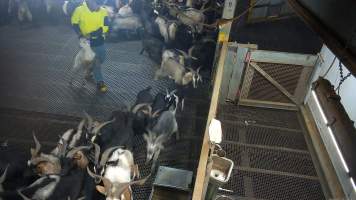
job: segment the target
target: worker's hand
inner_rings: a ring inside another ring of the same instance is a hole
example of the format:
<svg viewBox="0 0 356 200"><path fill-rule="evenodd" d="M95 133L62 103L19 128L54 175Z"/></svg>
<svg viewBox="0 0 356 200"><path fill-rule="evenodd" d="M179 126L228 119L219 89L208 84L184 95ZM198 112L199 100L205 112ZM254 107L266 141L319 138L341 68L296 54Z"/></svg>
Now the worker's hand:
<svg viewBox="0 0 356 200"><path fill-rule="evenodd" d="M90 37L94 39L97 38L104 36L103 35L103 30L104 29L101 28L97 29L97 30L90 33Z"/></svg>

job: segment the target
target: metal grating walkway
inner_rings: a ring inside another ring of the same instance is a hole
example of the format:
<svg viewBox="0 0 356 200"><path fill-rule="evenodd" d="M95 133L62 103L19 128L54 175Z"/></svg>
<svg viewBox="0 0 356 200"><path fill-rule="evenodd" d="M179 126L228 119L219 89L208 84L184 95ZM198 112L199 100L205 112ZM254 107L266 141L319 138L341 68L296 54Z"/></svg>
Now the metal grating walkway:
<svg viewBox="0 0 356 200"><path fill-rule="evenodd" d="M173 83L167 80L155 81L153 79L155 67L148 57L144 55L138 55L141 48L141 41L124 41L116 43L107 43L107 59L103 65L103 72L104 78L109 87L108 93L103 95L96 94L96 89L94 83L89 83L83 88L80 86L69 87L68 83L70 79L70 71L74 57L79 49L78 39L69 26L62 25L58 26L44 26L37 28L22 29L15 25L0 27L0 68L0 106L42 112L46 112L74 116L80 116L83 110L87 110L91 114L98 117L104 117L102 113L107 113L113 110L127 106L133 102L138 91L150 85L152 86L154 92L163 91Z"/></svg>
<svg viewBox="0 0 356 200"><path fill-rule="evenodd" d="M69 26L62 25L23 29L16 25L0 26L0 142L8 139L10 148L14 148L20 151L25 156L29 156L29 148L33 146L32 131L35 131L38 138L43 145L44 150L53 148L58 139L58 135L70 128L76 127L85 110L97 119L103 120L108 118L112 111L123 109L134 102L137 92L149 85L153 87L153 93L164 92L166 87L173 88L173 81L166 79L156 81L152 80L156 68L146 55L139 55L141 48L141 41L123 41L116 43L107 43L107 59L104 64L103 69L104 77L109 87L109 91L105 94L98 94L94 85L89 83L84 87L69 87L68 82L70 78L69 73L74 56L79 49L78 40L74 33ZM188 90L184 111L177 111L177 118L181 139L177 141L171 141L160 155L160 164L173 167L190 170L194 172L197 167L206 120L209 107L209 87L207 83L196 89ZM150 167L144 165L146 154L146 147L142 137L137 137L134 142L136 146L134 150L135 163L139 164L142 175L149 174ZM134 187L134 197L138 200L147 200L151 189L152 178L143 186ZM0 157L0 162L4 162Z"/></svg>
<svg viewBox="0 0 356 200"><path fill-rule="evenodd" d="M251 199L265 199L312 200L325 199L323 192L302 132L296 112L288 111L238 106L232 105L219 105L218 112L218 117L222 123L224 135L222 147L227 153L227 157L233 160L235 165L230 181L223 187L233 191L233 193L224 193L228 195L233 195L236 199L244 197Z"/></svg>

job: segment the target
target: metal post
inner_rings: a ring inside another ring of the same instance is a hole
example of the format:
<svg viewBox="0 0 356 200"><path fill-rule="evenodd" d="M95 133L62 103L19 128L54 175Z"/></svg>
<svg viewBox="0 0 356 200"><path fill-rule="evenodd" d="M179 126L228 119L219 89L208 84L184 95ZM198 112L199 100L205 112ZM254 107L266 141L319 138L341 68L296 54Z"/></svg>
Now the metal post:
<svg viewBox="0 0 356 200"><path fill-rule="evenodd" d="M214 64L214 66L218 58L216 57L221 54L219 52L221 48L223 42L228 42L229 40L230 31L232 23L233 22L229 22L225 24L220 26L219 27L218 42L216 46ZM224 19L231 19L234 17L235 9L237 4L237 0L226 0L224 6L222 17ZM215 67L213 70L213 74L215 74ZM213 78L212 80L212 84L214 82ZM214 75L211 76L214 77Z"/></svg>
<svg viewBox="0 0 356 200"><path fill-rule="evenodd" d="M225 19L231 19L234 17L235 9L237 4L237 0L226 0L224 6L224 8L222 18ZM232 22L229 22L219 27L219 33L218 42L222 42L227 41L228 43Z"/></svg>

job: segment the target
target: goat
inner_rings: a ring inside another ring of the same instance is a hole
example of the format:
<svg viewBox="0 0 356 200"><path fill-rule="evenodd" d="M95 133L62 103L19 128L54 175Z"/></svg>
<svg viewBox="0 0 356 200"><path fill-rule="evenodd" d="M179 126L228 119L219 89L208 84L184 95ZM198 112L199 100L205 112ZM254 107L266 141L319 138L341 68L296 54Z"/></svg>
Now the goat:
<svg viewBox="0 0 356 200"><path fill-rule="evenodd" d="M161 150L164 148L163 144L170 139L173 134L176 133L176 139L178 140L179 138L178 127L175 115L176 109L171 109L163 112L159 117L156 124L155 124L151 130L147 130L149 134L144 134L144 139L147 143L147 152L146 163L147 163L152 160L153 160L153 166L154 166L157 160Z"/></svg>
<svg viewBox="0 0 356 200"><path fill-rule="evenodd" d="M111 21L115 16L115 8L111 6L105 5L100 6L105 9L107 11L109 20Z"/></svg>
<svg viewBox="0 0 356 200"><path fill-rule="evenodd" d="M155 19L155 23L158 25L160 33L164 39L164 40L167 44L169 42L168 27L166 20L165 21L162 17L159 16Z"/></svg>
<svg viewBox="0 0 356 200"><path fill-rule="evenodd" d="M84 70L86 73L85 77L88 77L90 74L92 69L92 65L95 60L95 54L93 50L91 49L89 40L88 40L84 38L80 38L80 42L79 43L81 48L75 57L73 66L72 68L70 84L73 85L73 83L75 76L80 70ZM85 85L85 80L83 79L82 85Z"/></svg>
<svg viewBox="0 0 356 200"><path fill-rule="evenodd" d="M33 138L35 142L35 149L31 148L31 158L27 164L31 167L35 167L35 172L41 176L51 174L60 174L64 172L69 170L72 166L68 165L63 165L63 161L72 160L74 164L81 168L85 168L88 164L88 159L84 155L83 150L91 148L88 146L81 146L72 148L70 151L67 151L67 146L66 141L62 140L63 144L59 151L57 155L42 153L40 153L41 145L35 135L33 133Z"/></svg>
<svg viewBox="0 0 356 200"><path fill-rule="evenodd" d="M35 142L35 149L31 148L30 150L31 154L31 158L28 162L28 166L34 166L36 167L35 171L40 175L51 174L58 174L60 173L62 168L61 167L60 159L56 156L50 154L40 153L41 144L39 142L35 135L36 134L33 134L33 138Z"/></svg>
<svg viewBox="0 0 356 200"><path fill-rule="evenodd" d="M161 40L146 33L144 33L144 35L142 37L142 49L140 53L141 54L143 54L144 51L146 51L149 57L156 63L161 63L162 56L162 52L164 48L164 42L161 41Z"/></svg>
<svg viewBox="0 0 356 200"><path fill-rule="evenodd" d="M176 94L177 90L178 89L175 89L169 92L167 88L166 90L165 101L167 102L168 108L172 106L173 104L175 110L176 109L178 108L178 106L180 99L178 95ZM182 111L183 109L184 97L182 100Z"/></svg>
<svg viewBox="0 0 356 200"><path fill-rule="evenodd" d="M214 55L216 47L216 41L212 39L206 38L205 38L200 41L196 42L188 51L188 55L197 59L192 59L192 63L191 66L202 66L203 69L208 69L211 73L212 69L214 60Z"/></svg>
<svg viewBox="0 0 356 200"><path fill-rule="evenodd" d="M7 172L6 175L7 180L5 181L3 178L2 186L7 190L11 190L15 189L19 187L27 186L28 184L32 183L37 176L31 169L27 167L26 162L27 164L28 157L25 153L19 150L8 141L5 142L0 145L0 172L5 171Z"/></svg>
<svg viewBox="0 0 356 200"><path fill-rule="evenodd" d="M113 146L120 146L132 150L133 146L133 142L132 140L134 136L134 133L132 129L134 116L129 112L125 111L113 111L112 114L111 119L115 119L115 121L105 128L107 130L101 130L102 134L98 137L101 139L102 143L101 147L102 149L106 149Z"/></svg>
<svg viewBox="0 0 356 200"><path fill-rule="evenodd" d="M94 121L94 120L90 115L85 112L84 113L84 114L86 118L86 122L87 122L85 127L86 131L85 137L89 140L89 141L94 142L99 135L100 138L101 133L100 131L103 127L108 125L109 124L114 122L115 120L115 118L111 119L113 120L106 121L101 123L97 121Z"/></svg>
<svg viewBox="0 0 356 200"><path fill-rule="evenodd" d="M29 200L33 199L40 200L45 200L49 199L54 200L61 200L69 198L72 199L77 199L79 196L82 188L82 184L83 176L84 175L83 170L77 170L72 170L70 174L65 176L55 175L50 175L41 177L34 182L30 185L24 188L20 189L16 191L6 191L0 194L0 199L23 200Z"/></svg>
<svg viewBox="0 0 356 200"><path fill-rule="evenodd" d="M69 1L64 1L63 5L62 6L63 13L67 16L71 16L76 8L82 4L83 2L83 0L67 0Z"/></svg>
<svg viewBox="0 0 356 200"><path fill-rule="evenodd" d="M88 165L81 166L78 164L76 158L73 158L75 154L87 147L79 147L75 148L68 152L66 158L61 160L61 165L67 165L60 168L67 170L60 173L58 173L59 171L50 170L49 163L47 162L53 162L53 157L47 156L48 160L42 155L31 160L32 163L43 166L48 167L43 169L42 173L43 177L41 177L28 186L16 191L10 190L4 191L0 189L0 199L9 199L13 200L20 199L37 199L41 200L52 199L66 199L68 196L72 199L77 199L79 196L82 187L82 183L84 175L84 170ZM4 174L0 179L0 185L4 182L5 176ZM41 148L39 143L36 138L36 149ZM37 160L40 163L36 163ZM47 168L47 171L43 170ZM7 170L5 170L5 175ZM65 168L70 167L67 169Z"/></svg>
<svg viewBox="0 0 356 200"><path fill-rule="evenodd" d="M124 17L130 17L134 15L134 14L131 7L129 5L125 5L121 7L118 11L118 16L126 18Z"/></svg>
<svg viewBox="0 0 356 200"><path fill-rule="evenodd" d="M84 132L84 128L86 120L84 118L78 125L76 130L70 129L65 132L60 138L59 142L58 142L56 147L51 151L51 154L58 156L60 155L60 152L67 148L69 149L73 149L73 148L81 145L85 145L87 143ZM66 145L68 146L64 147L64 143L68 144Z"/></svg>
<svg viewBox="0 0 356 200"><path fill-rule="evenodd" d="M201 81L201 77L199 73L200 68L196 71L190 68L187 69L190 71L186 71L186 68L175 60L171 58L170 58L166 60L167 61L162 60L161 67L156 71L154 80L155 79L156 80L161 77L165 77L167 76L175 81L176 84L181 85L186 85L190 83L191 82L193 83L193 87L196 88L198 83L196 82Z"/></svg>
<svg viewBox="0 0 356 200"><path fill-rule="evenodd" d="M186 63L191 63L191 60L195 60L198 58L193 57L185 52L185 51L177 49L168 49L164 51L162 55L162 61L166 61L170 58L174 59L175 60L180 63L180 64L184 66L188 64Z"/></svg>
<svg viewBox="0 0 356 200"><path fill-rule="evenodd" d="M156 24L158 25L161 36L164 38L165 43L169 43L170 41L175 40L177 29L178 25L176 21L171 21L167 20L162 17L158 16L155 21Z"/></svg>
<svg viewBox="0 0 356 200"><path fill-rule="evenodd" d="M6 178L7 172L9 166L7 165L3 173L0 177L0 193L4 192L4 190L3 183L4 183Z"/></svg>
<svg viewBox="0 0 356 200"><path fill-rule="evenodd" d="M205 21L205 15L202 13L206 10L198 10L194 8L189 8L185 10L178 12L177 17L178 20L182 23L189 26L194 30L199 33L200 33L203 31L203 27L202 23L206 22Z"/></svg>
<svg viewBox="0 0 356 200"><path fill-rule="evenodd" d="M130 186L134 184L143 184L147 180L149 176L140 180L132 181L139 176L138 169L137 165L134 164L134 160L131 151L116 147L113 147L106 150L102 155L100 162L100 166L103 167L101 171L101 175L97 175L92 172L87 168L88 174L95 179L102 180L104 186L98 185L97 184L96 188L99 192L105 195L107 200L111 200L115 199L122 200L132 200L132 191ZM100 150L96 144L96 156Z"/></svg>
<svg viewBox="0 0 356 200"><path fill-rule="evenodd" d="M141 20L137 15L133 15L128 17L122 17L117 15L113 20L112 22L111 31L112 34L116 34L120 31L125 31L128 37L128 32L131 31L135 32L137 35L139 32L143 27L142 21Z"/></svg>
<svg viewBox="0 0 356 200"><path fill-rule="evenodd" d="M132 128L134 132L135 135L139 135L143 134L146 130L150 116L151 110L152 110L150 106L151 105L153 101L153 97L149 90L153 89L150 86L140 91L137 95L136 100L133 107L132 107L131 111L134 115L134 118L132 124Z"/></svg>
<svg viewBox="0 0 356 200"><path fill-rule="evenodd" d="M11 14L13 9L15 6L16 5L18 6L17 15L17 17L20 22L24 22L26 19L30 22L32 22L33 17L28 5L28 2L25 0L9 0L8 13Z"/></svg>

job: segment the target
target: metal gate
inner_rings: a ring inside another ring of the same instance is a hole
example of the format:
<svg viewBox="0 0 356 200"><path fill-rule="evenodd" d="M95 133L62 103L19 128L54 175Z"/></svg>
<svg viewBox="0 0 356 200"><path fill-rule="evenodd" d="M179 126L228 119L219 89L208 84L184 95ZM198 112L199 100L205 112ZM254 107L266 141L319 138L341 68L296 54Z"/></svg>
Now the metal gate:
<svg viewBox="0 0 356 200"><path fill-rule="evenodd" d="M303 102L305 96L307 91L307 85L318 57L315 55L290 53L270 51L258 50L251 49L246 55L244 64L245 66L245 72L240 94L239 97L239 104L244 105L285 109L296 109L296 106Z"/></svg>

